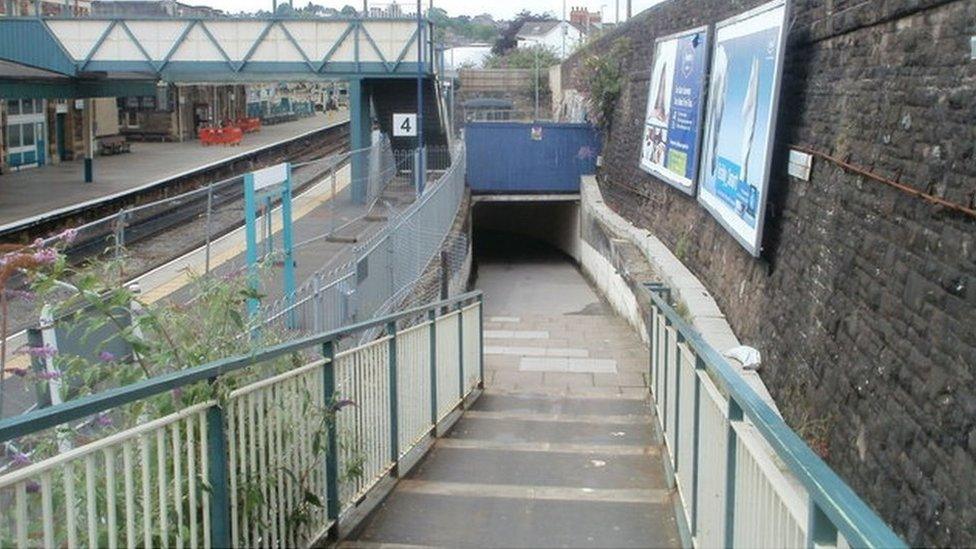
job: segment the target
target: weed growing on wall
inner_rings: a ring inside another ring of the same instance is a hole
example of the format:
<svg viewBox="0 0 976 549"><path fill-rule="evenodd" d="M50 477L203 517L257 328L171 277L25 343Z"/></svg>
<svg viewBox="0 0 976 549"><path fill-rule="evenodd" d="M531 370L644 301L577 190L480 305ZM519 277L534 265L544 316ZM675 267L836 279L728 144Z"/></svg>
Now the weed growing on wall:
<svg viewBox="0 0 976 549"><path fill-rule="evenodd" d="M631 42L629 38L623 37L616 40L608 51L600 54L587 55L582 63L579 78L579 87L583 94L588 100L591 107L590 118L597 125L605 129L609 128L616 105L621 93L624 78L623 65L631 50Z"/></svg>

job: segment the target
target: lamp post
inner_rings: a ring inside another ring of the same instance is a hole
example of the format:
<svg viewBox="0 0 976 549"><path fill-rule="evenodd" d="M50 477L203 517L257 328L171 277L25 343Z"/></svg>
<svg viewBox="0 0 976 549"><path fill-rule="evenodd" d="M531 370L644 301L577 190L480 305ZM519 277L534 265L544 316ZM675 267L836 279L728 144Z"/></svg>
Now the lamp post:
<svg viewBox="0 0 976 549"><path fill-rule="evenodd" d="M423 191L425 180L425 170L423 149L424 145L423 124L423 60L424 33L422 13L422 0L417 0L416 6L417 12L417 114L417 133L418 153L416 171L418 175L417 188L419 192Z"/></svg>
<svg viewBox="0 0 976 549"><path fill-rule="evenodd" d="M535 77L534 109L534 117L537 121L539 117L539 96L540 78L539 55L539 50L541 46L540 42L536 39L525 37L521 38L534 44L534 55Z"/></svg>

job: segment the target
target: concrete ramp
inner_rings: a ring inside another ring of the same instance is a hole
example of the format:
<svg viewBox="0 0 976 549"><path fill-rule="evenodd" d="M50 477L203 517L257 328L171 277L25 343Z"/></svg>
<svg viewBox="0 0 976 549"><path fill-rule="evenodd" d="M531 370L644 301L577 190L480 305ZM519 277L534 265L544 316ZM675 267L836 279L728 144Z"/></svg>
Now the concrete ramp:
<svg viewBox="0 0 976 549"><path fill-rule="evenodd" d="M646 396L647 349L625 323L615 316L567 261L494 261L479 259L479 286L487 292L484 339L486 391L475 403L366 521L345 547L406 546L585 547L671 547L681 545L673 505L664 474L661 445Z"/></svg>

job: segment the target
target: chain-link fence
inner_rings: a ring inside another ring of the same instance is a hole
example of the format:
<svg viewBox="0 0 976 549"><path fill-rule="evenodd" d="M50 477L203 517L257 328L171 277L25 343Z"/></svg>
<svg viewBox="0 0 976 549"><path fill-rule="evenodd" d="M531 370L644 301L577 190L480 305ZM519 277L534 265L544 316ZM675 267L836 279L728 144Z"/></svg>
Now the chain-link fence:
<svg viewBox="0 0 976 549"><path fill-rule="evenodd" d="M466 261L470 265L469 244L465 234L449 237L463 196L465 167L463 146L453 153L452 162L413 204L388 219L386 225L363 244L355 248L349 261L334 269L315 272L300 285L292 299L282 298L269 303L264 310L266 323L307 334L332 329L390 311L414 290L421 286L433 297L439 292L426 287L440 288L437 284L419 284L425 273L441 271L427 269L443 249L442 260L453 278L447 285L456 291L466 283L467 277L460 274Z"/></svg>

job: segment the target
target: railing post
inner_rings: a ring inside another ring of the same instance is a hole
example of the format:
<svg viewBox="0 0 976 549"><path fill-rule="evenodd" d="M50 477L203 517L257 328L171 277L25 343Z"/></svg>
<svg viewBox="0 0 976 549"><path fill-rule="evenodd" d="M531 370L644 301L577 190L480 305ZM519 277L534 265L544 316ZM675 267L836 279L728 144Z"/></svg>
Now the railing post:
<svg viewBox="0 0 976 549"><path fill-rule="evenodd" d="M398 383L397 362L396 321L391 321L386 326L387 333L390 338L388 342L389 381L390 414L391 460L394 465L393 470L394 476L399 476L398 465L399 456L398 409Z"/></svg>
<svg viewBox="0 0 976 549"><path fill-rule="evenodd" d="M326 484L327 518L334 523L330 529L330 536L335 537L338 531L338 520L340 507L338 485L338 464L336 416L333 416L327 423L327 441L325 465ZM336 388L335 377L335 355L334 342L328 341L322 344L322 355L325 360L323 366L323 403L326 409L335 414L338 412L334 405Z"/></svg>
<svg viewBox="0 0 976 549"><path fill-rule="evenodd" d="M430 324L429 338L430 356L431 409L430 410L431 414L432 432L436 437L436 428L438 420L437 389L437 363L436 322L437 318L435 309L428 310L428 320Z"/></svg>
<svg viewBox="0 0 976 549"><path fill-rule="evenodd" d="M674 407L674 437L673 460L674 464L673 469L674 474L677 474L679 469L680 441L681 435L680 414L681 406L680 402L681 398L681 352L680 347L676 345L674 377L675 384ZM681 333L676 330L676 341L679 345L685 340Z"/></svg>
<svg viewBox="0 0 976 549"><path fill-rule="evenodd" d="M478 317L479 323L478 327L479 341L479 389L484 389L485 385L484 374L484 304L483 295L478 295L478 309L479 313Z"/></svg>
<svg viewBox="0 0 976 549"><path fill-rule="evenodd" d="M237 497L228 493L228 479L227 456L224 422L224 410L218 404L208 408L206 413L207 433L208 468L208 481L210 488L210 505L209 512L211 528L211 547L227 547L231 546L230 527L228 512L231 506L229 497Z"/></svg>
<svg viewBox="0 0 976 549"><path fill-rule="evenodd" d="M808 496L808 508L806 538L805 546L809 549L813 549L820 546L836 546L838 538L838 533L837 529L823 511L813 498Z"/></svg>
<svg viewBox="0 0 976 549"><path fill-rule="evenodd" d="M464 357L463 310L463 306L462 302L457 303L458 325L458 359L459 383L458 381L459 391L460 407L463 411L464 406L465 384L464 373Z"/></svg>
<svg viewBox="0 0 976 549"><path fill-rule="evenodd" d="M695 362L693 417L692 442L692 483L690 529L692 538L697 535L697 531L698 505L699 501L698 494L698 488L700 465L699 461L700 449L700 406L701 380L699 376L699 372L704 371L705 367L704 361L696 355Z"/></svg>
<svg viewBox="0 0 976 549"><path fill-rule="evenodd" d="M737 437L734 424L743 420L743 412L739 404L730 396L728 403L728 416L726 460L725 470L726 474L725 483L725 522L724 543L725 547L732 547L734 543L735 490L736 481L735 476L737 453L736 447Z"/></svg>
<svg viewBox="0 0 976 549"><path fill-rule="evenodd" d="M669 319L665 316L663 330L663 371L661 393L659 399L662 404L662 424L665 434L667 433L668 419L668 395L669 363L668 350L669 352L669 333L668 328L671 324Z"/></svg>

